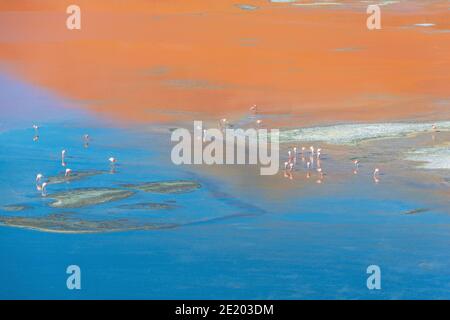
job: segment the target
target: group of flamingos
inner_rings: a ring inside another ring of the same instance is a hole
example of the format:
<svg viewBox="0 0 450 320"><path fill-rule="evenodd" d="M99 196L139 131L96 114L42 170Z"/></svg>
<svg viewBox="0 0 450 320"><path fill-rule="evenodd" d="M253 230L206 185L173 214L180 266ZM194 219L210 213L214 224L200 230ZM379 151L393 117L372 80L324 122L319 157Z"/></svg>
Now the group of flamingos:
<svg viewBox="0 0 450 320"><path fill-rule="evenodd" d="M288 158L284 165L284 175L286 178L293 179L292 173L297 163L297 159L299 155L303 163L305 164L307 173L306 177L310 179L310 171L315 168L319 176L316 182L318 183L322 183L324 177L324 173L321 167L321 148L314 149L314 146L309 146L309 153L304 146L300 148L300 153L296 146L288 150ZM44 181L44 175L39 172L36 176L36 188L44 198L47 195L46 188L49 183L48 181ZM72 169L67 168L66 157L67 152L65 149L61 151L61 164L64 169L65 167L65 174L66 178L72 174ZM379 181L379 176L380 172L379 168L375 168L373 172L373 179L377 184ZM36 124L32 126L35 131L35 135L33 139L36 142L39 138L39 128ZM84 146L89 147L90 137L87 133L83 136ZM359 160L353 160L354 168L354 174L358 174L359 164ZM108 160L113 169L117 161L116 157L110 157ZM249 110L255 114L257 114L257 106L253 105ZM222 126L227 122L227 118L223 118L218 125ZM259 127L262 123L262 119L257 119L256 123Z"/></svg>
<svg viewBox="0 0 450 320"><path fill-rule="evenodd" d="M48 181L44 181L44 176L41 172L36 175L36 187L37 191L41 192L42 198L47 196L46 188L49 183ZM67 152L64 148L61 152L61 165L65 170L64 176L67 177L72 174L72 169L69 168L68 169L66 159ZM39 126L33 124L33 129L35 130L35 134L33 140L33 141L37 141L39 138ZM88 147L90 140L90 136L87 134L83 135L84 147ZM115 165L118 160L114 157L110 157L108 160L110 164L113 171Z"/></svg>
<svg viewBox="0 0 450 320"><path fill-rule="evenodd" d="M293 172L296 165L299 157L306 168L306 178L310 179L311 175L311 170L315 168L319 176L316 182L320 184L323 180L324 176L324 172L321 166L321 155L322 149L320 148L315 149L315 146L310 146L308 151L305 147L301 147L300 151L295 147L289 149L287 153L287 161L284 162L284 176L292 180L293 176L292 172ZM373 172L373 178L375 183L379 182L380 168L375 168ZM353 160L354 168L353 173L358 175L359 165L359 159Z"/></svg>

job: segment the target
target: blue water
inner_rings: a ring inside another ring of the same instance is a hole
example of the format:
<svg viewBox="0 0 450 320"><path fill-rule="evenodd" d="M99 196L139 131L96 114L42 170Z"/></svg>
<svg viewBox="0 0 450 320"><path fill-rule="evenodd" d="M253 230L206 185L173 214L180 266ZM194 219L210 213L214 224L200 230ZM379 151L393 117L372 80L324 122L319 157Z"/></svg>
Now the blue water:
<svg viewBox="0 0 450 320"><path fill-rule="evenodd" d="M90 298L201 299L344 299L450 298L450 234L447 202L427 193L429 187L411 177L396 180L392 177L382 177L381 184L375 184L363 175L327 181L320 186L312 183L290 181L281 177L265 178L262 184L244 174L240 180L198 169L173 166L170 161L169 134L109 125L91 115L70 108L57 108L62 98L2 75L0 84L9 88L0 94L0 105L13 100L25 107L33 108L37 97L44 97L39 108L52 110L52 117L46 118L44 110L31 120L22 116L10 121L3 106L0 121L4 129L0 134L0 206L11 204L26 204L32 208L19 212L0 211L0 215L39 216L70 211L77 217L85 219L127 219L144 222L175 223L178 227L169 229L88 234L62 234L0 226L0 298L50 298L73 299ZM202 184L202 188L191 193L160 195L141 192L127 199L84 208L61 210L48 207L49 199L43 199L35 189L34 179L38 172L48 176L62 172L60 153L62 149L68 150L67 166L74 170L109 170L108 157L117 157L118 165L114 174L105 174L65 184L49 185L49 193L81 187L116 187L126 183L179 179L195 180ZM119 205L143 202L159 202L174 201L177 206L172 212L153 212L118 210ZM66 267L73 264L80 266L82 274L82 290L68 290L66 286ZM366 268L374 263L382 269L382 289L370 291L366 286ZM32 125L37 120L41 126L39 140L34 143ZM92 138L89 148L83 146L82 137L87 132ZM403 214L418 207L429 210L416 214ZM333 155L329 155L327 160L332 166ZM277 182L270 186L271 178Z"/></svg>

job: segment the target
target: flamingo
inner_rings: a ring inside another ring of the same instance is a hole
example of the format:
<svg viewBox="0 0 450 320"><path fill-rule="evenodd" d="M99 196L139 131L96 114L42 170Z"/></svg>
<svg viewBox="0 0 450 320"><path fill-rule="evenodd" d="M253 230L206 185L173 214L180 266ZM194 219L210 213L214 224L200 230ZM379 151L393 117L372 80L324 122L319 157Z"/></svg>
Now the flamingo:
<svg viewBox="0 0 450 320"><path fill-rule="evenodd" d="M312 146L310 146L311 155L314 155L314 147Z"/></svg>
<svg viewBox="0 0 450 320"><path fill-rule="evenodd" d="M287 160L284 164L284 168L286 171L289 165L289 163Z"/></svg>
<svg viewBox="0 0 450 320"><path fill-rule="evenodd" d="M353 161L354 165L354 169L353 173L356 174L358 173L359 165L359 161L360 160L356 159Z"/></svg>
<svg viewBox="0 0 450 320"><path fill-rule="evenodd" d="M323 172L321 168L317 168L317 172L319 173L320 177L321 180L323 177Z"/></svg>
<svg viewBox="0 0 450 320"><path fill-rule="evenodd" d="M378 177L380 172L379 168L375 168L373 174L374 177Z"/></svg>
<svg viewBox="0 0 450 320"><path fill-rule="evenodd" d="M44 174L38 173L36 176L36 184L39 184L44 176L42 175Z"/></svg>
<svg viewBox="0 0 450 320"><path fill-rule="evenodd" d="M263 120L259 119L256 121L256 123L258 126L261 125L262 121Z"/></svg>
<svg viewBox="0 0 450 320"><path fill-rule="evenodd" d="M291 161L289 164L289 170L292 171L293 171L294 165L293 161L292 163Z"/></svg>
<svg viewBox="0 0 450 320"><path fill-rule="evenodd" d="M39 174L36 175L36 187L37 191L41 191L42 188L40 184L42 179L43 179L44 176L43 175L39 173Z"/></svg>
<svg viewBox="0 0 450 320"><path fill-rule="evenodd" d="M64 168L66 165L65 161L66 151L64 148L61 152L61 163Z"/></svg>
<svg viewBox="0 0 450 320"><path fill-rule="evenodd" d="M255 103L251 108L250 106L250 111L254 112L256 115L257 111L257 107Z"/></svg>
<svg viewBox="0 0 450 320"><path fill-rule="evenodd" d="M117 159L113 157L111 157L108 159L111 164L111 165L115 165L115 164L117 161Z"/></svg>
<svg viewBox="0 0 450 320"><path fill-rule="evenodd" d="M44 182L41 187L41 193L42 197L45 197L47 195L46 188L46 186L49 184L46 182Z"/></svg>
<svg viewBox="0 0 450 320"><path fill-rule="evenodd" d="M72 172L73 171L69 168L68 167L65 171L65 177L69 176Z"/></svg>
<svg viewBox="0 0 450 320"><path fill-rule="evenodd" d="M311 166L311 162L309 160L307 163L307 168L308 172Z"/></svg>

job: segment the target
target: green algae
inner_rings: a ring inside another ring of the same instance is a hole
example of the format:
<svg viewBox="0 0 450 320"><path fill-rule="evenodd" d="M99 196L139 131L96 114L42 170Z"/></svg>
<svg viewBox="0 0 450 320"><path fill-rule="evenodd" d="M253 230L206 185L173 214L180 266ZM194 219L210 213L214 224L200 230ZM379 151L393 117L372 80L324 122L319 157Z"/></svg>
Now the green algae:
<svg viewBox="0 0 450 320"><path fill-rule="evenodd" d="M76 181L84 179L89 177L107 173L107 171L104 171L95 170L91 171L80 171L74 172L67 176L63 174L48 177L47 182L50 184L59 184L67 182Z"/></svg>
<svg viewBox="0 0 450 320"><path fill-rule="evenodd" d="M144 203L126 204L118 206L119 209L132 210L171 210L176 208L177 206L165 203L159 203L147 202L149 203Z"/></svg>
<svg viewBox="0 0 450 320"><path fill-rule="evenodd" d="M417 209L409 210L404 212L404 214L414 214L426 212L430 210L431 209L423 208L419 208Z"/></svg>
<svg viewBox="0 0 450 320"><path fill-rule="evenodd" d="M1 207L1 210L11 212L17 212L31 209L31 207L27 205L22 205L19 204L15 205L6 205Z"/></svg>
<svg viewBox="0 0 450 320"><path fill-rule="evenodd" d="M44 217L10 217L0 216L0 225L11 227L22 228L53 233L102 233L111 232L149 230L164 229L177 227L177 224L168 224L146 223L141 224L122 219L120 220L92 221L93 220L74 219L70 217L62 215L49 215Z"/></svg>
<svg viewBox="0 0 450 320"><path fill-rule="evenodd" d="M152 182L139 184L126 184L122 186L124 187L134 189L145 192L157 193L166 194L174 194L191 192L202 187L199 183L193 181L183 180L177 180L173 181Z"/></svg>
<svg viewBox="0 0 450 320"><path fill-rule="evenodd" d="M100 204L108 202L115 201L127 198L134 194L133 191L111 188L82 188L48 195L48 198L56 200L48 205L52 207L57 208L76 208Z"/></svg>

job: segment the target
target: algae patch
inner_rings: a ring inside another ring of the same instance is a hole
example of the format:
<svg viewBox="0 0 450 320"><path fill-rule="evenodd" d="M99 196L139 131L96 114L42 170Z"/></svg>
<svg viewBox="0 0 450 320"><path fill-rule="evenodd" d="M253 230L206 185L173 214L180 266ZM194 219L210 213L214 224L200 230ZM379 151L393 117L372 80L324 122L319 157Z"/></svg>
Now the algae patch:
<svg viewBox="0 0 450 320"><path fill-rule="evenodd" d="M402 213L404 214L408 214L408 215L421 213L429 211L431 209L423 208L419 208L417 209L409 210Z"/></svg>
<svg viewBox="0 0 450 320"><path fill-rule="evenodd" d="M17 212L26 210L31 209L31 207L26 205L6 205L1 207L2 210L10 212Z"/></svg>
<svg viewBox="0 0 450 320"><path fill-rule="evenodd" d="M144 203L126 204L118 206L119 209L132 210L168 210L175 209L177 206L165 203L156 203L150 202L148 203Z"/></svg>
<svg viewBox="0 0 450 320"><path fill-rule="evenodd" d="M107 202L115 201L127 198L134 194L133 191L111 188L83 188L81 189L76 189L64 192L57 193L49 195L48 198L54 199L55 201L49 204L51 207L58 208L76 208L99 204Z"/></svg>
<svg viewBox="0 0 450 320"><path fill-rule="evenodd" d="M48 179L47 180L49 184L58 184L67 182L76 181L93 176L94 176L106 173L106 171L101 171L96 170L92 171L83 171L71 173L70 175L66 176L63 174L48 177Z"/></svg>
<svg viewBox="0 0 450 320"><path fill-rule="evenodd" d="M147 223L143 224L135 223L125 220L116 220L96 221L68 218L70 217L59 215L50 215L43 217L0 217L0 225L12 227L23 228L46 232L57 233L100 233L111 232L128 231L147 230L164 229L177 227L177 224L167 224Z"/></svg>
<svg viewBox="0 0 450 320"><path fill-rule="evenodd" d="M157 193L166 194L172 194L192 192L193 191L200 188L202 186L198 183L193 181L183 180L175 180L177 181L172 181L154 182L138 184L126 184L122 186L124 187L134 189L145 192Z"/></svg>

